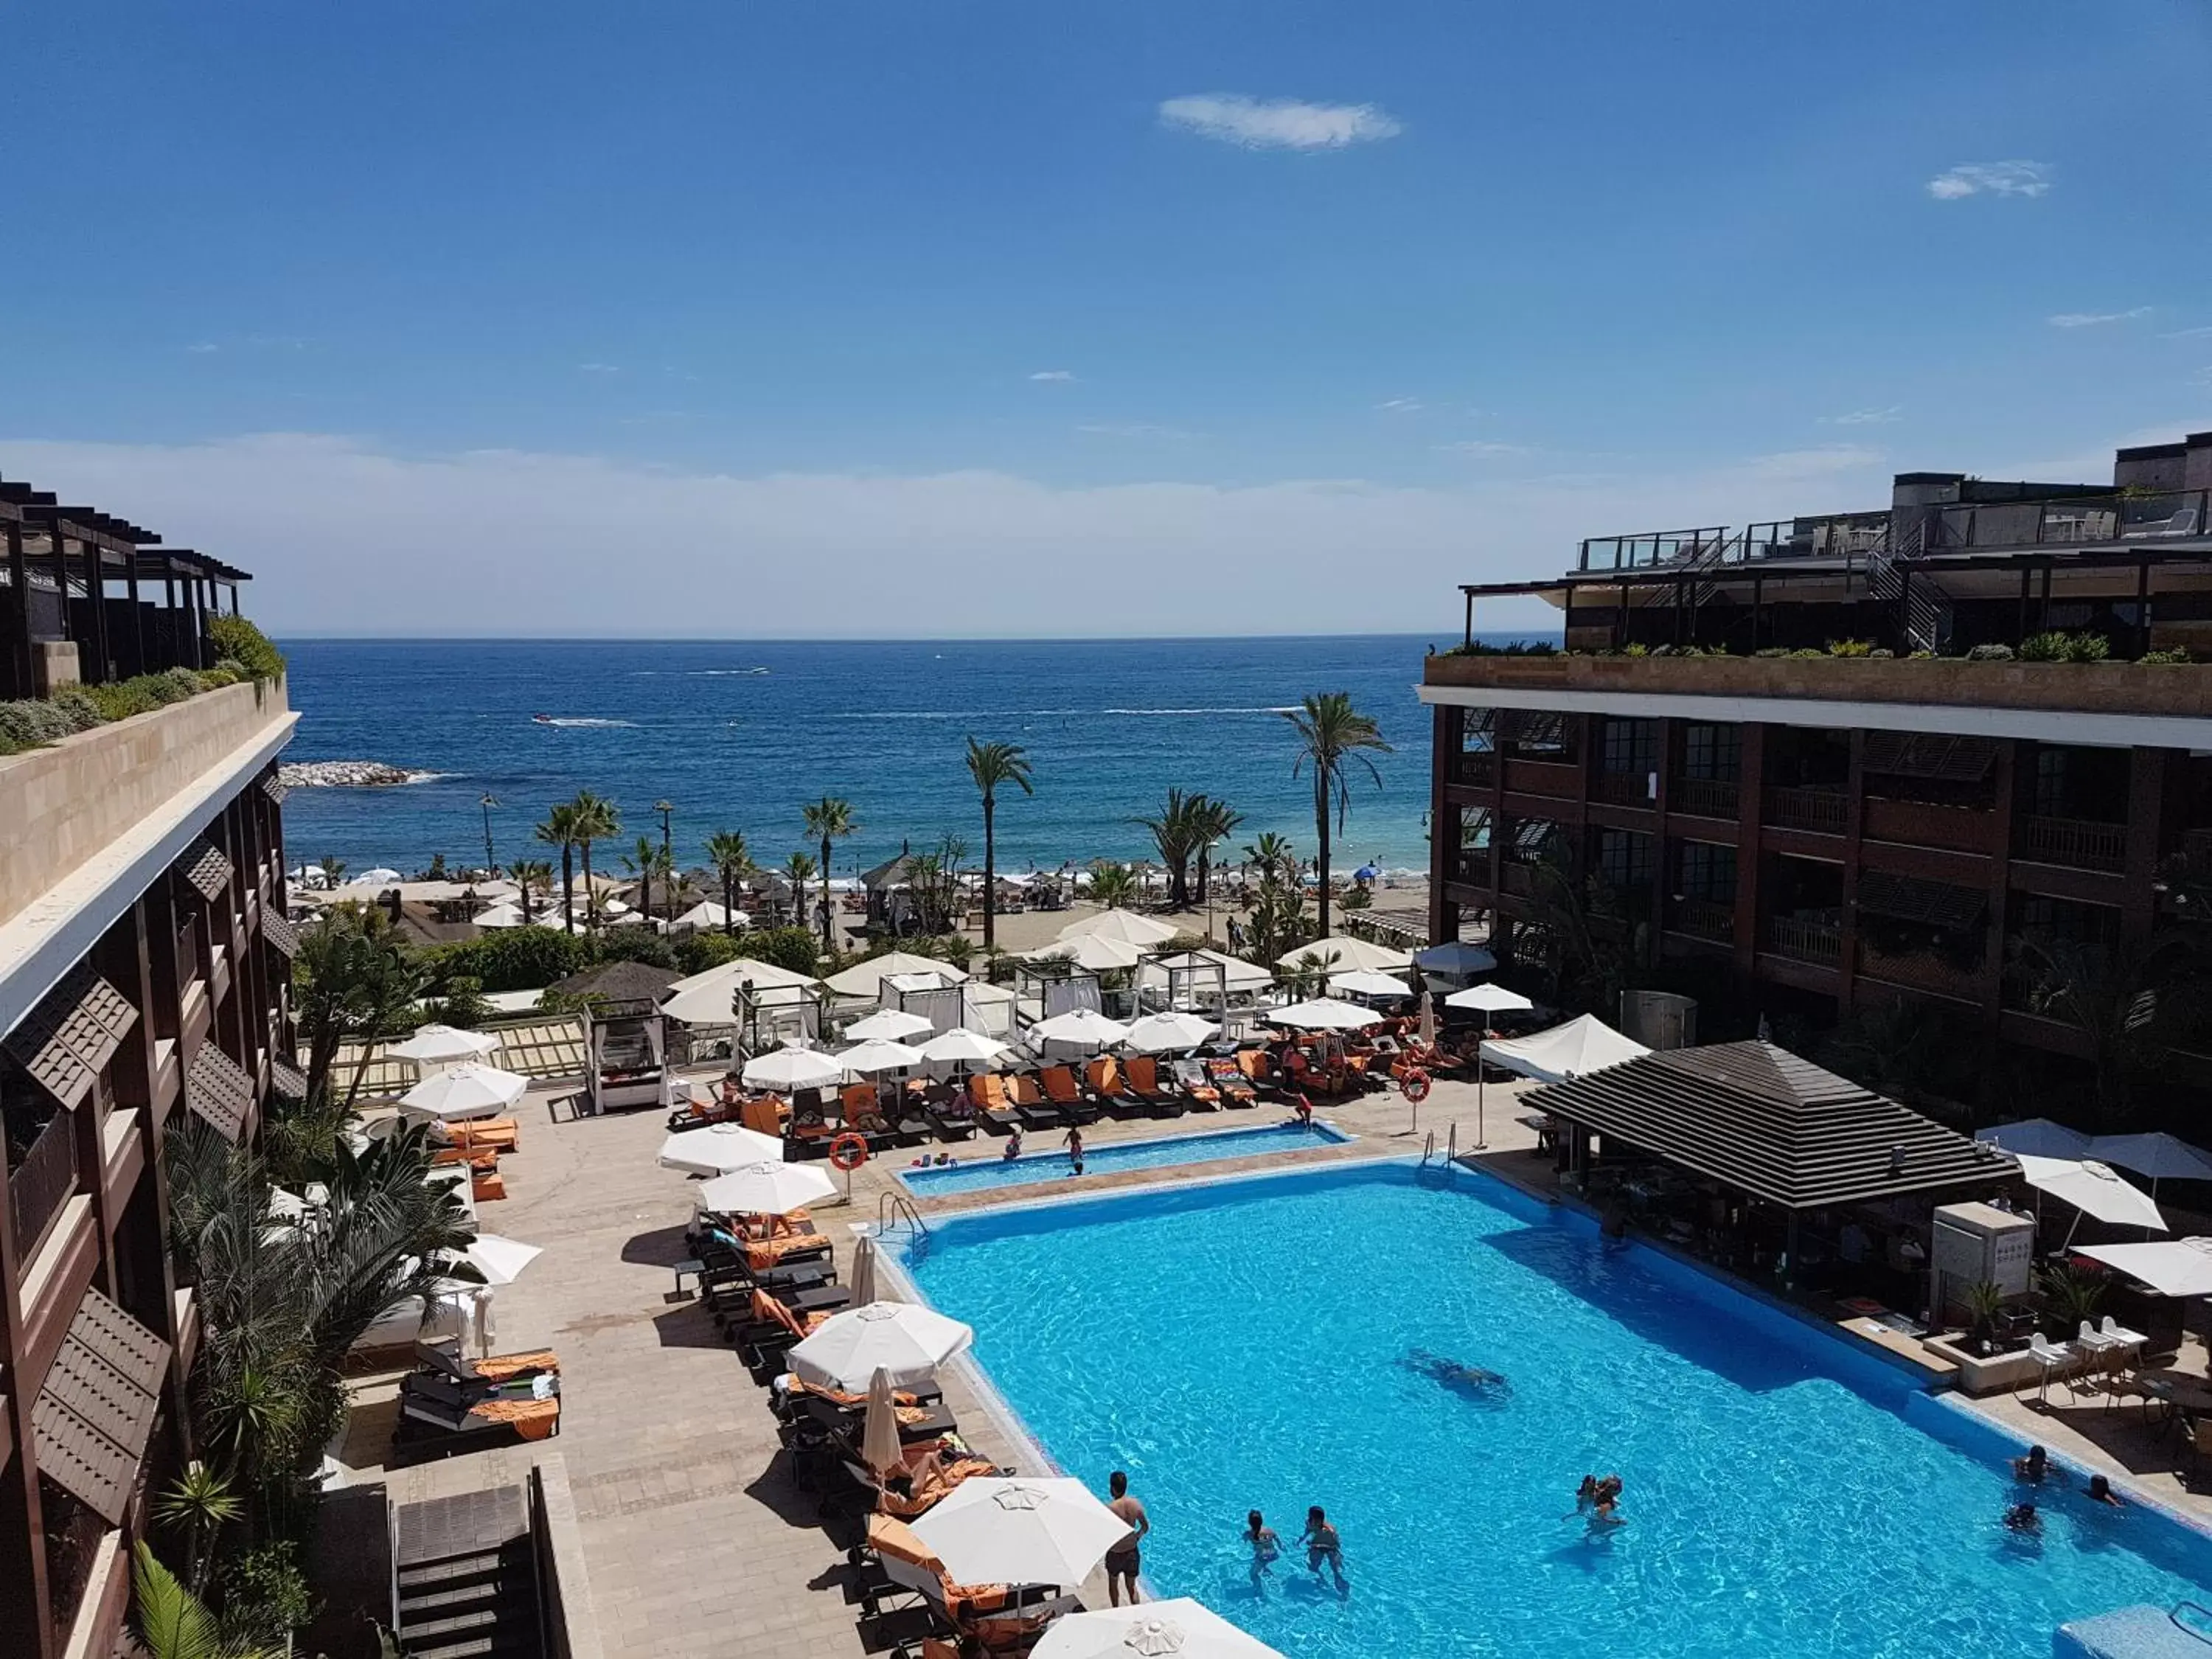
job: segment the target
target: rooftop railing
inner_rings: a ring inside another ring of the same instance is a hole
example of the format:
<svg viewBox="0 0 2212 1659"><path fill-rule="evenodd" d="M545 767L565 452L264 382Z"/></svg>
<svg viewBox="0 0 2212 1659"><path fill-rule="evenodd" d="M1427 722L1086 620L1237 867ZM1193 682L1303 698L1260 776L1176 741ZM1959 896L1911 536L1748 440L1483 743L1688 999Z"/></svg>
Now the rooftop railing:
<svg viewBox="0 0 2212 1659"><path fill-rule="evenodd" d="M1929 523L1924 546L1930 552L1963 549L2049 545L2071 546L2117 542L2156 542L2212 536L2207 509L2212 509L2212 491L2118 492L2109 495L1955 506L1942 508Z"/></svg>

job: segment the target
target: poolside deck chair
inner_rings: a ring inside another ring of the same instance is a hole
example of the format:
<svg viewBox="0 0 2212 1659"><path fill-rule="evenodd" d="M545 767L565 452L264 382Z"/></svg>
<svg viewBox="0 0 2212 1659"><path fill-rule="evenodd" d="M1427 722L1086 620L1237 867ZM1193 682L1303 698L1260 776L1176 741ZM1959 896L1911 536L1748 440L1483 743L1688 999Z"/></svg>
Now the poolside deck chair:
<svg viewBox="0 0 2212 1659"><path fill-rule="evenodd" d="M869 1494L869 1506L880 1514L907 1521L926 1513L967 1479L977 1476L994 1476L1012 1472L962 1449L957 1443L941 1439L905 1445L902 1468L882 1477L854 1458L842 1460L846 1477Z"/></svg>
<svg viewBox="0 0 2212 1659"><path fill-rule="evenodd" d="M1235 1057L1236 1064L1256 1093L1279 1092L1282 1082L1281 1074L1268 1050L1265 1048L1247 1048L1239 1049Z"/></svg>
<svg viewBox="0 0 2212 1659"><path fill-rule="evenodd" d="M1211 1083L1200 1062L1194 1059L1185 1059L1176 1062L1174 1068L1176 1082L1188 1107L1194 1110L1213 1111L1221 1109L1222 1098L1220 1091Z"/></svg>
<svg viewBox="0 0 2212 1659"><path fill-rule="evenodd" d="M830 1121L828 1104L820 1090L793 1095L790 1119L784 1131L787 1160L798 1161L823 1158L840 1129Z"/></svg>
<svg viewBox="0 0 2212 1659"><path fill-rule="evenodd" d="M861 1084L847 1086L839 1097L846 1130L863 1135L872 1153L885 1151L899 1143L899 1133L884 1111L875 1085Z"/></svg>
<svg viewBox="0 0 2212 1659"><path fill-rule="evenodd" d="M537 1379L544 1397L472 1396L458 1383L444 1376L417 1374L403 1382L388 1461L394 1465L493 1446L544 1439L558 1433L561 1411L557 1378L548 1376Z"/></svg>
<svg viewBox="0 0 2212 1659"><path fill-rule="evenodd" d="M1121 1064L1113 1055L1101 1055L1088 1061L1084 1073L1085 1085L1091 1101L1118 1119L1140 1115L1146 1109L1146 1103L1129 1091Z"/></svg>
<svg viewBox="0 0 2212 1659"><path fill-rule="evenodd" d="M1142 1103L1147 1114L1155 1117L1181 1115L1185 1107L1162 1079L1158 1061L1151 1055L1133 1056L1127 1063L1126 1089L1132 1097Z"/></svg>
<svg viewBox="0 0 2212 1659"><path fill-rule="evenodd" d="M494 1117L443 1125L442 1133L448 1146L468 1152L488 1152L500 1153L519 1151L519 1124L514 1117Z"/></svg>
<svg viewBox="0 0 2212 1659"><path fill-rule="evenodd" d="M1038 1074L1038 1080L1047 1099L1061 1109L1064 1115L1079 1110L1085 1103L1081 1087L1072 1067L1063 1064L1043 1067Z"/></svg>
<svg viewBox="0 0 2212 1659"><path fill-rule="evenodd" d="M865 1405L848 1407L821 1395L809 1394L792 1402L790 1421L797 1439L810 1433L837 1442L842 1450L856 1457L865 1421ZM902 1445L935 1442L958 1431L958 1425L942 1401L896 1407Z"/></svg>
<svg viewBox="0 0 2212 1659"><path fill-rule="evenodd" d="M955 1141L972 1139L977 1133L978 1121L974 1110L963 1096L951 1096L944 1098L929 1100L921 1108L923 1117L942 1141Z"/></svg>
<svg viewBox="0 0 2212 1659"><path fill-rule="evenodd" d="M837 1309L822 1309L799 1314L775 1296L755 1290L750 1304L751 1319L748 1323L732 1322L726 1329L726 1336L737 1348L741 1359L756 1372L769 1372L772 1364L778 1371L782 1368L782 1357L787 1350L821 1326Z"/></svg>
<svg viewBox="0 0 2212 1659"><path fill-rule="evenodd" d="M1204 1070L1208 1082L1218 1092L1222 1104L1227 1108L1243 1109L1253 1108L1256 1104L1257 1094L1250 1079L1232 1057L1216 1057L1204 1061Z"/></svg>
<svg viewBox="0 0 2212 1659"><path fill-rule="evenodd" d="M974 1638L990 1649L1018 1642L1024 1630L1031 1634L1062 1614L1080 1608L1080 1601L1060 1595L1053 1585L961 1585L948 1579L940 1563L905 1524L894 1517L877 1514L868 1519L866 1543L854 1555L855 1564L872 1562L896 1594L916 1599L957 1633ZM864 1601L864 1609L872 1616L879 1611L880 1605Z"/></svg>
<svg viewBox="0 0 2212 1659"><path fill-rule="evenodd" d="M1037 1077L1029 1073L1015 1073L1006 1079L1008 1097L1012 1109L1024 1127L1032 1130L1060 1127L1066 1120L1060 1107L1046 1097Z"/></svg>
<svg viewBox="0 0 2212 1659"><path fill-rule="evenodd" d="M1006 1135L1020 1127L1020 1121L1012 1109L1006 1090L1007 1080L1002 1074L978 1073L969 1078L969 1100L977 1117L994 1134Z"/></svg>
<svg viewBox="0 0 2212 1659"><path fill-rule="evenodd" d="M560 1369L557 1355L550 1350L524 1352L471 1359L461 1352L458 1337L426 1341L419 1339L413 1344L418 1374L441 1376L465 1389L475 1389L485 1392L529 1387L538 1376L558 1376Z"/></svg>

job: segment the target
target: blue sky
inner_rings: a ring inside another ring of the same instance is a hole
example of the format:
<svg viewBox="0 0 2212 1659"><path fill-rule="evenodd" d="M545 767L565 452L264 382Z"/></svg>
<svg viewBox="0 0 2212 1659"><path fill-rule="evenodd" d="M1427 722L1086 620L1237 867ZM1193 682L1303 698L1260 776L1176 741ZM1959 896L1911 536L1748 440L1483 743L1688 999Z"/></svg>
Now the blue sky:
<svg viewBox="0 0 2212 1659"><path fill-rule="evenodd" d="M1882 502L1895 469L2100 476L2113 443L2212 426L2212 185L2201 117L2212 86L2212 24L2197 4L1695 5L938 3L124 6L94 3L10 9L11 118L0 131L13 254L0 268L0 471L82 496L257 569L256 609L292 631L696 634L1434 630L1458 582L1554 572L1581 535ZM421 604L425 584L503 595L495 618Z"/></svg>

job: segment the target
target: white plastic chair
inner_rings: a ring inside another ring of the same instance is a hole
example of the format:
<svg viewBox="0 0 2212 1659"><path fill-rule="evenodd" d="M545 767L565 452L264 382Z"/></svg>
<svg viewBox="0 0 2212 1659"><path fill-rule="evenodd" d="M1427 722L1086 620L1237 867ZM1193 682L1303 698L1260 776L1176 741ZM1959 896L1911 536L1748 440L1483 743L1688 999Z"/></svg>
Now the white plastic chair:
<svg viewBox="0 0 2212 1659"><path fill-rule="evenodd" d="M2047 1390L2054 1373L2063 1376L2072 1361L2072 1356L2065 1345L2051 1345L2040 1330L2032 1332L2029 1350L2030 1356L2041 1368L2041 1381L2038 1400L2039 1407L2047 1403Z"/></svg>

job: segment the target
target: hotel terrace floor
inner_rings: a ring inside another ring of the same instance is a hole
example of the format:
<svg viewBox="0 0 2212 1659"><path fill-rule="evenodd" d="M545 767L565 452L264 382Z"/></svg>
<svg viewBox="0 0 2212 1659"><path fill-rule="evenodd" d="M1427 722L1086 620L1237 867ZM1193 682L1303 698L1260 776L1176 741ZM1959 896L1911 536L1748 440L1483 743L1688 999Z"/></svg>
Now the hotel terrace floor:
<svg viewBox="0 0 2212 1659"><path fill-rule="evenodd" d="M534 1460L558 1455L569 1480L600 1639L608 1659L668 1659L742 1651L765 1659L847 1659L865 1652L842 1573L843 1540L823 1530L812 1497L793 1482L765 1398L694 1298L673 1299L672 1263L682 1257L694 1183L653 1161L665 1127L659 1112L570 1121L565 1088L534 1091L521 1109L522 1146L502 1163L509 1198L483 1209L485 1229L543 1246L545 1254L497 1297L497 1348L557 1350L562 1366L563 1424L556 1439L386 1471L382 1465L394 1416L397 1371L362 1377L343 1459L348 1480L384 1480L396 1504L519 1482ZM1053 1182L1054 1194L1211 1178L1237 1170L1418 1152L1428 1131L1472 1140L1477 1106L1472 1085L1439 1082L1412 1132L1410 1109L1393 1092L1322 1112L1359 1138L1340 1146ZM2127 1480L2172 1504L2212 1518L2212 1492L2189 1492L2173 1474L2174 1450L2130 1410L2069 1409L2059 1389L2049 1411L2001 1395L1981 1407L2059 1453ZM1487 1089L1487 1151L1462 1160L1548 1196L1551 1171L1513 1103L1524 1085ZM907 1153L870 1163L854 1176L853 1206L816 1209L844 1267L853 1220L871 1219ZM956 1369L944 1378L946 1401L979 1453L1032 1473ZM1266 1104L1250 1112L1096 1126L1092 1143L1278 1121L1279 1109ZM926 1217L1040 1193L1030 1187L958 1196L920 1206ZM964 1157L995 1156L996 1141L983 1137L950 1149ZM1105 1605L1103 1577L1083 1589L1091 1605ZM1070 1471L1103 1490L1107 1469ZM2191 1341L2184 1362L2203 1367L2205 1352Z"/></svg>

